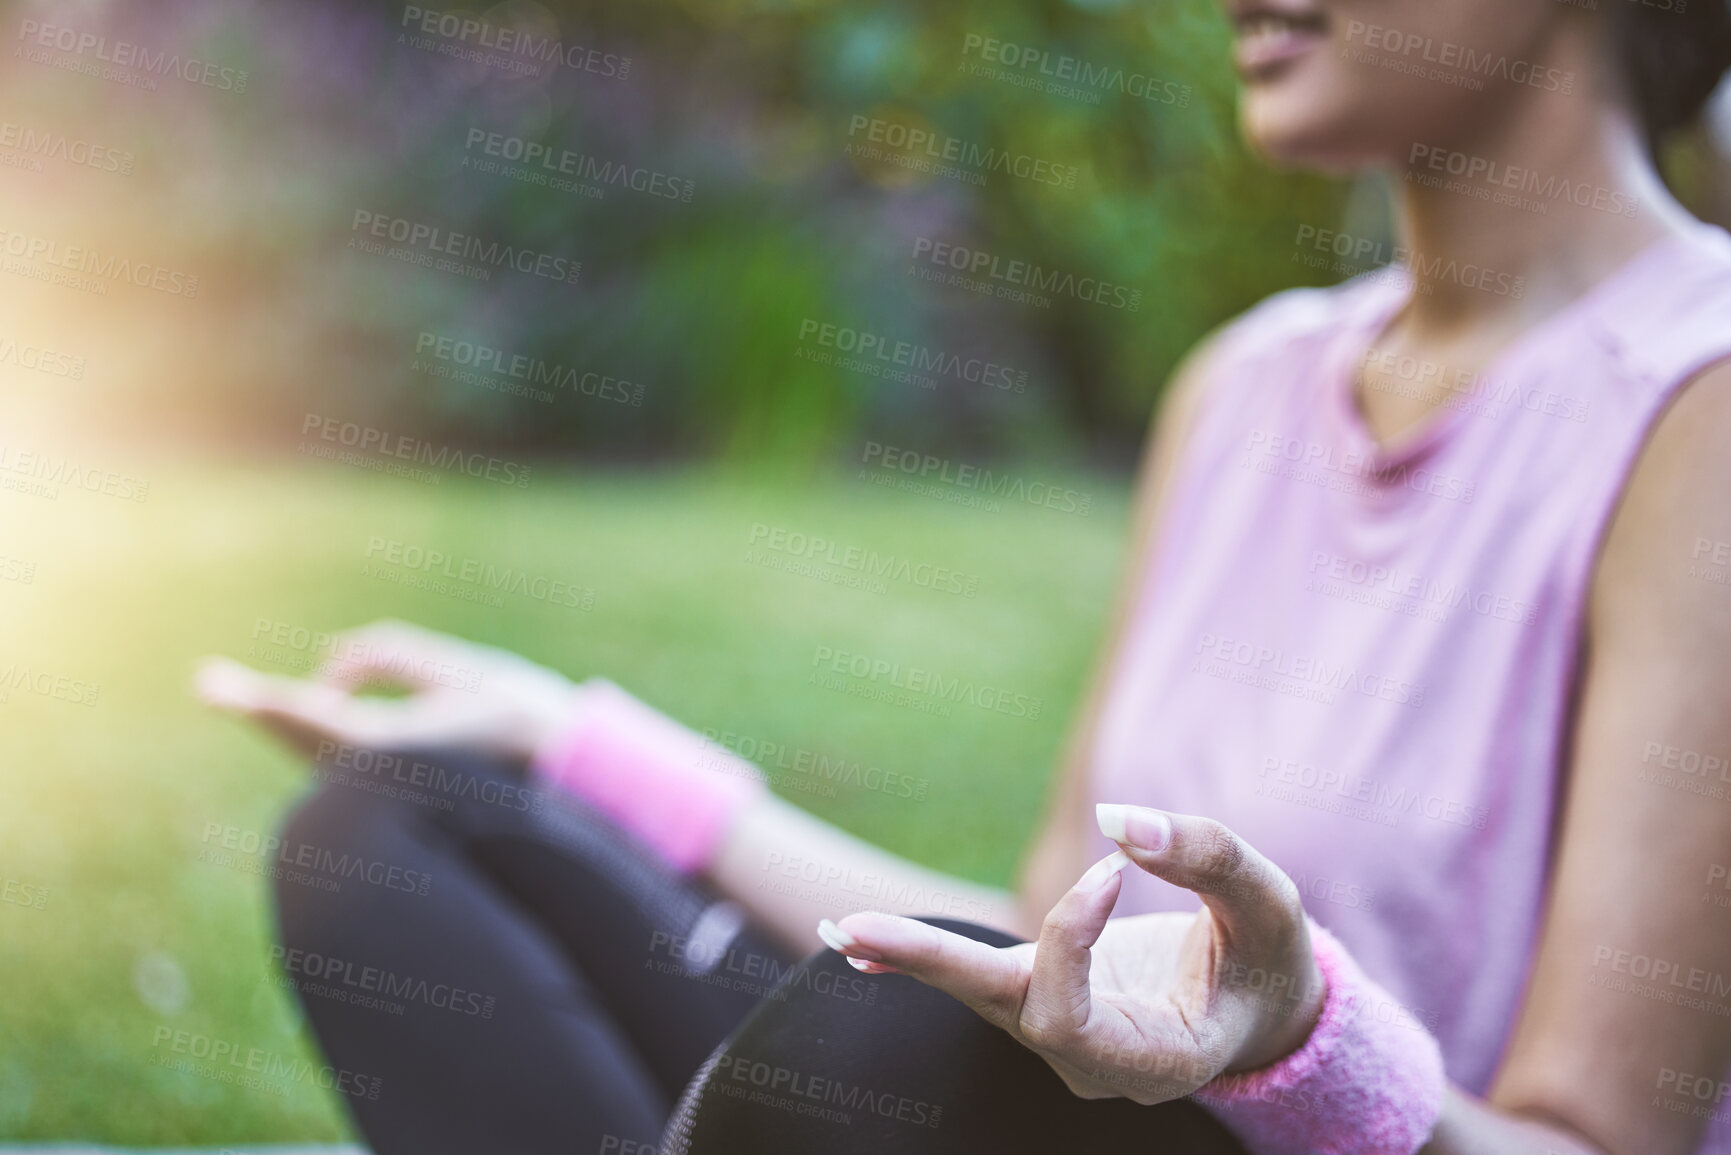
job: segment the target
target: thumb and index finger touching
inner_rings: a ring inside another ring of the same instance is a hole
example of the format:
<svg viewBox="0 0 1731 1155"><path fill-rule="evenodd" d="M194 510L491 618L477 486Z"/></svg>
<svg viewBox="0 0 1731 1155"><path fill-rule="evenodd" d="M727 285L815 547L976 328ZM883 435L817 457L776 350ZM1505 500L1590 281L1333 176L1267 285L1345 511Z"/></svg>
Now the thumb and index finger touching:
<svg viewBox="0 0 1731 1155"><path fill-rule="evenodd" d="M1096 807L1100 829L1120 848L1097 863L1055 905L1044 921L1032 961L917 921L873 912L850 915L839 925L826 921L820 934L831 948L879 967L889 966L946 991L1000 1026L1018 1025L1030 1040L1085 1030L1092 1012L1090 993L1091 951L1106 926L1120 889L1121 870L1131 864L1198 895L1233 946L1252 952L1287 944L1304 927L1299 891L1287 875L1227 827L1211 819L1141 807L1107 804Z"/></svg>
<svg viewBox="0 0 1731 1155"><path fill-rule="evenodd" d="M1095 809L1102 834L1117 843L1137 866L1153 875L1197 894L1232 943L1251 951L1284 942L1304 919L1298 888L1282 870L1229 828L1212 819L1135 806L1102 804Z"/></svg>
<svg viewBox="0 0 1731 1155"><path fill-rule="evenodd" d="M442 653L437 636L402 622L386 620L332 638L329 658L318 665L310 679L262 672L226 657L205 657L194 673L194 692L206 704L253 718L303 753L313 753L327 740L363 745L383 737L379 727L387 720L388 702L355 696L354 691L367 684L390 684L418 689L430 683L416 672L429 660L437 662L454 656Z"/></svg>

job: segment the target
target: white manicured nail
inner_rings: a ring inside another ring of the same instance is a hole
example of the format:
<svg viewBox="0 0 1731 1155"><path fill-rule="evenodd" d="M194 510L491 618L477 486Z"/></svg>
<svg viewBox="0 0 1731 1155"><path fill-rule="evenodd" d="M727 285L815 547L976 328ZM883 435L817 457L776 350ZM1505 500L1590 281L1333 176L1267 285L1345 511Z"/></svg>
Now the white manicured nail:
<svg viewBox="0 0 1731 1155"><path fill-rule="evenodd" d="M1122 850L1116 850L1110 855L1093 865L1077 884L1076 889L1084 893L1090 893L1096 891L1105 885L1107 881L1129 864L1131 860Z"/></svg>
<svg viewBox="0 0 1731 1155"><path fill-rule="evenodd" d="M818 937L833 950L845 954L855 951L859 945L855 939L831 920L825 918L816 926Z"/></svg>
<svg viewBox="0 0 1731 1155"><path fill-rule="evenodd" d="M1102 834L1110 840L1150 852L1160 852L1170 844L1172 837L1172 823L1165 813L1151 808L1114 804L1097 804L1096 809L1097 823Z"/></svg>

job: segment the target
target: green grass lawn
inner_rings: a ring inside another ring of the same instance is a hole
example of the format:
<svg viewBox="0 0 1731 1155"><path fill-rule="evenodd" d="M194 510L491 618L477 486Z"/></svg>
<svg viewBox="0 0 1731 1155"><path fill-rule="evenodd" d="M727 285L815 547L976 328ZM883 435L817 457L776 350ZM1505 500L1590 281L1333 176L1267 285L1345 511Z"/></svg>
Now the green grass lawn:
<svg viewBox="0 0 1731 1155"><path fill-rule="evenodd" d="M1097 645L1121 555L1125 510L1118 483L1067 479L1094 498L1086 518L1021 504L991 513L843 479L778 484L702 474L558 477L538 470L527 489L450 479L431 486L323 463L262 467L187 463L153 473L145 504L68 490L54 500L0 492L1 554L35 564L33 581L0 580L1 672L10 666L100 686L93 707L12 686L0 710L0 972L0 1139L81 1138L138 1145L340 1139L347 1130L334 1096L305 1083L254 1089L164 1068L163 1027L300 1059L313 1057L291 997L270 981L267 885L260 877L200 860L208 823L268 833L307 781L296 760L238 722L206 712L186 692L190 667L206 652L247 658L260 620L328 631L394 615L519 651L577 677L600 672L688 723L841 756L930 781L923 802L844 786L833 797L787 792L821 815L904 854L985 882L1004 883L1039 812L1047 777ZM943 718L809 684L820 645L979 681L1044 700L1037 721L958 704ZM746 561L752 527L759 523L959 571L979 584L971 598L892 579L883 594L845 588ZM493 607L381 580L362 571L374 537L573 582L595 592L587 612L508 593ZM277 650L254 662L285 672L307 655Z"/></svg>

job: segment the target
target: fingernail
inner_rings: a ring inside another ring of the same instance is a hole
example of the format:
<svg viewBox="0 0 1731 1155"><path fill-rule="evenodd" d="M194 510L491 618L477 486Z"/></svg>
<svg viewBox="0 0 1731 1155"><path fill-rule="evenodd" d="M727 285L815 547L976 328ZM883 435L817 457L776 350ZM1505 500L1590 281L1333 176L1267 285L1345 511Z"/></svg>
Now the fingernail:
<svg viewBox="0 0 1731 1155"><path fill-rule="evenodd" d="M865 974L898 974L903 973L895 968L886 965L852 957L848 957L846 961L855 969Z"/></svg>
<svg viewBox="0 0 1731 1155"><path fill-rule="evenodd" d="M858 949L859 945L855 939L831 920L826 918L820 921L816 929L818 937L833 950L845 954L855 953Z"/></svg>
<svg viewBox="0 0 1731 1155"><path fill-rule="evenodd" d="M1098 828L1107 839L1116 842L1123 842L1126 838L1126 815L1129 808L1121 804L1108 804L1102 803L1096 805L1096 816Z"/></svg>
<svg viewBox="0 0 1731 1155"><path fill-rule="evenodd" d="M1074 888L1083 893L1089 893L1099 890L1110 879L1130 863L1129 857L1120 849L1091 866Z"/></svg>
<svg viewBox="0 0 1731 1155"><path fill-rule="evenodd" d="M1155 809L1117 804L1097 804L1096 809L1097 823L1102 834L1110 840L1151 852L1163 851L1170 843L1172 831L1170 820L1164 812Z"/></svg>

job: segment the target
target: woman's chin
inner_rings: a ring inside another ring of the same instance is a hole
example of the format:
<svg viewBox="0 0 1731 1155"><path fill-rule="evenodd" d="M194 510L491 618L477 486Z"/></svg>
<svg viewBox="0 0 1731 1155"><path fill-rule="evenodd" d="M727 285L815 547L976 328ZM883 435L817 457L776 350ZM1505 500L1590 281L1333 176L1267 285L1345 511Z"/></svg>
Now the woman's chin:
<svg viewBox="0 0 1731 1155"><path fill-rule="evenodd" d="M1264 99L1246 92L1240 105L1240 124L1243 137L1252 150L1272 165L1282 168L1310 170L1337 175L1353 172L1376 163L1376 158L1367 151L1362 134L1352 131L1334 118L1322 118L1293 109L1288 102Z"/></svg>

